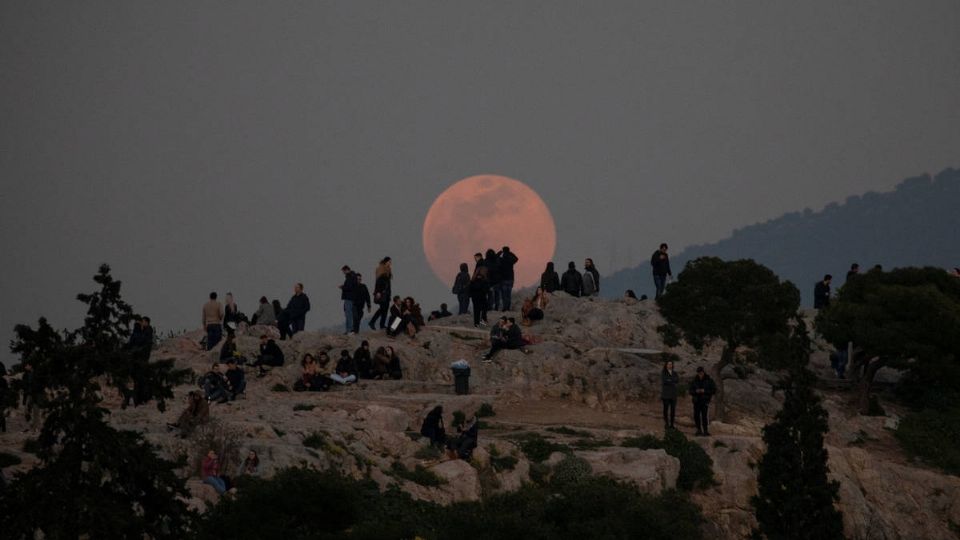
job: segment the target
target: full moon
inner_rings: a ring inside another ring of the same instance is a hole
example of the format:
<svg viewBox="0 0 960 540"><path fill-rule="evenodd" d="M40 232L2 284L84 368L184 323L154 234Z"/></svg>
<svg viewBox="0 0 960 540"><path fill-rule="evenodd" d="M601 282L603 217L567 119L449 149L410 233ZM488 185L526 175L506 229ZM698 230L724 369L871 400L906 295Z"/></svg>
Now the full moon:
<svg viewBox="0 0 960 540"><path fill-rule="evenodd" d="M556 232L553 218L545 203L535 191L520 181L498 175L477 175L458 181L438 196L427 213L423 227L423 249L432 269L441 281L452 285L462 263L467 263L472 274L474 266L473 254L491 249L498 252L506 245L520 259L515 267L515 287L525 287L538 282L546 263L552 260L556 244Z"/></svg>

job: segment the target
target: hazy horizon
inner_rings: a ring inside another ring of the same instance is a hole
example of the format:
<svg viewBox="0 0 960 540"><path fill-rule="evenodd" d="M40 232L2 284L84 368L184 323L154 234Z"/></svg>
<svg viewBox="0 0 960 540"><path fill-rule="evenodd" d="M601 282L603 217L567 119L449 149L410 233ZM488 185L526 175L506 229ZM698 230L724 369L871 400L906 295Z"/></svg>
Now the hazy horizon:
<svg viewBox="0 0 960 540"><path fill-rule="evenodd" d="M138 3L6 2L0 6L0 243L9 257L0 284L7 305L0 313L0 337L6 346L14 325L46 316L55 327L76 327L83 317L76 293L90 291L98 264L107 262L124 285L124 298L164 331L200 327L200 308L210 290L234 293L243 311L251 315L261 294L287 302L294 282L303 282L312 301L308 330L339 322L339 267L347 263L369 277L381 256L394 257L396 293L415 296L428 311L454 298L425 262L421 241L423 219L437 194L461 178L487 173L515 177L539 193L556 220L558 265L592 256L603 274L643 263L662 240L677 254L686 246L718 241L740 227L871 191L888 191L905 178L956 166L960 144L960 3L945 0L914 3L884 2L867 7L826 2L791 4L537 3L213 3L177 5ZM0 360L13 360L5 345Z"/></svg>

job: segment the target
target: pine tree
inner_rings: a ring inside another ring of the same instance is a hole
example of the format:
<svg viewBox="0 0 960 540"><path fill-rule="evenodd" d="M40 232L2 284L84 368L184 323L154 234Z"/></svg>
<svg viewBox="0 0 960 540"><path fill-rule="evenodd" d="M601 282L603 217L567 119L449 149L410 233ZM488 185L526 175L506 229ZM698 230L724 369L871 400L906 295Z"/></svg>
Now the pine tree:
<svg viewBox="0 0 960 540"><path fill-rule="evenodd" d="M812 387L815 376L807 370L793 372L781 385L785 393L785 402L772 423L763 428L763 438L768 450L758 465L758 495L753 500L760 531L769 540L803 539L823 540L843 537L842 513L834 507L839 487L839 482L828 480L828 454L823 445L824 436L828 429L828 417Z"/></svg>
<svg viewBox="0 0 960 540"><path fill-rule="evenodd" d="M103 265L94 280L101 286L97 292L77 296L89 307L83 327L71 332L57 332L41 317L37 329L18 324L11 350L21 356L21 363L32 366L33 382L29 391L37 408L46 416L38 438L40 465L17 477L0 498L0 526L5 538L34 538L39 531L47 538L144 538L181 538L189 531L194 517L182 500L188 495L183 482L173 472L177 465L158 456L138 432L116 430L106 423L107 410L100 406L102 399L101 380L121 388L137 354L122 347L129 334L127 326L134 317L133 310L120 297L120 282L112 279L108 265ZM172 361L148 363L148 395L162 411L166 399L172 397L172 387L187 374L173 369Z"/></svg>

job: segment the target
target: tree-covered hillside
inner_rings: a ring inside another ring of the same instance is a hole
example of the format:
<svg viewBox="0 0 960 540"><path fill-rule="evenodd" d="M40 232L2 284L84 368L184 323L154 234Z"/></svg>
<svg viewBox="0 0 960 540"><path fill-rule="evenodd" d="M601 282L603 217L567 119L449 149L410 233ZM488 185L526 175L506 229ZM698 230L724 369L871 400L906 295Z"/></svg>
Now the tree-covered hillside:
<svg viewBox="0 0 960 540"><path fill-rule="evenodd" d="M854 261L865 271L879 263L886 269L904 266L934 266L946 269L960 266L960 223L957 210L960 206L960 169L947 169L934 176L924 175L904 180L893 191L885 193L870 192L860 196L850 196L842 203L831 203L818 213L808 209L787 214L775 219L735 230L730 237L715 243L691 246L674 257L671 263L674 276L678 275L687 261L703 256L715 256L727 260L751 258L770 268L781 277L795 283L802 292L804 306L812 306L813 285L826 273L834 274L834 289L843 284L846 272ZM603 293L608 296L621 296L626 288L652 297L653 285L648 261L640 261L637 267L625 269L603 279Z"/></svg>

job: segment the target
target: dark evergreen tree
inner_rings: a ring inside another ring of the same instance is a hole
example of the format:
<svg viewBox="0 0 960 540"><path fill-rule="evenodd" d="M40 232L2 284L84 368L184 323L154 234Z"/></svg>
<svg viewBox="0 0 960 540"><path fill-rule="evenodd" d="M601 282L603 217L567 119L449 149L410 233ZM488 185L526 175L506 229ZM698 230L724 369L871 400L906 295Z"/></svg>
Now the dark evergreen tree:
<svg viewBox="0 0 960 540"><path fill-rule="evenodd" d="M720 340L724 346L720 359L709 370L716 384L715 411L719 418L724 414L724 386L720 370L738 360L755 361L768 368L775 369L805 365L809 356L809 341L806 327L799 313L800 293L792 283L782 281L769 269L751 260L724 261L714 257L703 257L688 263L677 279L657 301L661 312L669 323L658 328L667 344L673 346L684 340L700 351L710 340Z"/></svg>
<svg viewBox="0 0 960 540"><path fill-rule="evenodd" d="M937 268L901 268L889 272L871 271L852 279L841 288L829 307L819 312L815 322L817 331L830 343L853 343L856 353L848 370L851 376L859 380L858 405L861 413L868 410L873 379L879 369L888 366L907 372L905 388L910 403L937 406L953 405L960 396L960 314L960 280Z"/></svg>
<svg viewBox="0 0 960 540"><path fill-rule="evenodd" d="M33 538L38 531L48 538L144 538L183 538L194 518L182 500L188 495L183 482L172 473L178 465L158 457L139 433L114 429L105 422L108 411L100 406L102 395L101 380L122 388L136 353L123 349L133 311L120 297L120 282L113 280L104 264L95 279L101 290L77 298L89 306L84 326L72 332L57 332L41 317L37 329L18 324L11 350L33 369L32 397L37 408L46 416L38 438L40 465L15 479L0 499L0 528L5 538ZM172 386L184 378L187 372L174 370L171 361L150 363L147 373L149 398L156 399L160 410L172 395Z"/></svg>
<svg viewBox="0 0 960 540"><path fill-rule="evenodd" d="M834 506L840 483L828 480L828 454L823 445L824 436L828 430L828 414L820 404L820 399L813 390L814 375L805 369L796 371L780 385L785 393L785 400L782 408L773 421L762 430L767 449L758 466L758 494L753 500L760 531L769 540L827 540L843 538L842 513Z"/></svg>

